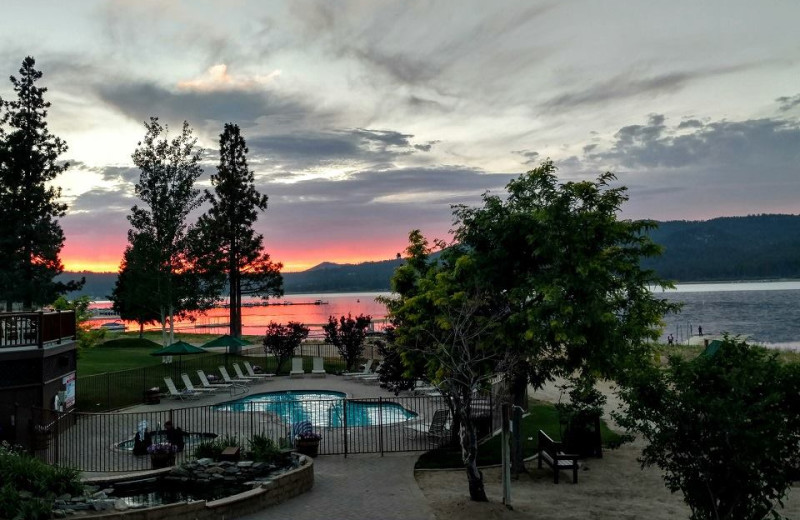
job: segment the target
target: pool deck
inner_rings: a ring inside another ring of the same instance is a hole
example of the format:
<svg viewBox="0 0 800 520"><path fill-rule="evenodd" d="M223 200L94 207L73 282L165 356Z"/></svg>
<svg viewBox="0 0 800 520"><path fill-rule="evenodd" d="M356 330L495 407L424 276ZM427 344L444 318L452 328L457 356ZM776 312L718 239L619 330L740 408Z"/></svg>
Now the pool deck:
<svg viewBox="0 0 800 520"><path fill-rule="evenodd" d="M199 406L214 405L242 398L249 395L267 392L295 390L326 390L346 393L348 398L385 398L394 397L393 393L386 391L374 382L369 384L335 375L328 375L324 377L313 377L307 375L302 378L292 378L285 376L269 378L265 382L257 381L246 387L247 392L243 394L239 388L237 394L226 390L211 394L202 396L198 399L175 399L168 397L162 398L159 404L149 405L141 404L119 410L117 412L151 412L164 411ZM193 375L192 382L197 381L197 376Z"/></svg>

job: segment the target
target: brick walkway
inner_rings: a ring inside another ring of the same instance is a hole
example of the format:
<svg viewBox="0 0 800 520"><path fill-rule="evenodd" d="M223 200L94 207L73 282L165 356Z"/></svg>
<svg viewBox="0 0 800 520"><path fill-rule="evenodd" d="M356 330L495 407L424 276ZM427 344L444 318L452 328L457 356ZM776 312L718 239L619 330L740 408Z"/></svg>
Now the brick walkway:
<svg viewBox="0 0 800 520"><path fill-rule="evenodd" d="M277 506L266 508L262 512L240 518L247 520L266 519L273 520L365 520L379 518L386 520L398 519L411 520L434 520L435 518L415 480L413 468L419 453L391 453L382 457L378 455L322 456L315 459L315 483L311 491Z"/></svg>

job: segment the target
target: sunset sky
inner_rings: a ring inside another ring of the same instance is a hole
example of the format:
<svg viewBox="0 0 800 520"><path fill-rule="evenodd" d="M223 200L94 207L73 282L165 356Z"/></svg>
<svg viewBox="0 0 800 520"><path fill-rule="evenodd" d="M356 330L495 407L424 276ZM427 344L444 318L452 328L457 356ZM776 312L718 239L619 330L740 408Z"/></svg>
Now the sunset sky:
<svg viewBox="0 0 800 520"><path fill-rule="evenodd" d="M289 270L302 270L323 261L352 262L392 258L404 249L409 231L418 228L430 237L446 238L452 223L450 204L477 204L484 190L501 191L508 180L551 156L563 180L591 179L604 170L614 171L630 193L624 218L705 219L717 216L800 212L800 2L688 1L656 2L398 1L64 1L4 0L0 25L0 97L12 95L8 75L16 74L25 55L34 56L49 90L51 132L67 141L70 170L57 179L70 210L61 221L67 240L61 255L66 269L116 271L124 248L137 173L130 156L144 133L143 121L155 115L176 130L185 118L194 129L206 156L200 187L207 187L217 162L218 135L227 121L241 125L259 190L270 197L269 208L256 223L269 253Z"/></svg>

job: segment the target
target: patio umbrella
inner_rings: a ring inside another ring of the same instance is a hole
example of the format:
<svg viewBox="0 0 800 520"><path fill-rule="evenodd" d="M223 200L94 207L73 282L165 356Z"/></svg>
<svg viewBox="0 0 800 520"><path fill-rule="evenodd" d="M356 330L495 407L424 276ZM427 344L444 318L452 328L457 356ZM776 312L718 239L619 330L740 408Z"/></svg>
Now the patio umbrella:
<svg viewBox="0 0 800 520"><path fill-rule="evenodd" d="M179 356L179 369L178 373L180 373L180 367L182 363L182 356L189 355L207 353L205 349L190 344L183 341L178 341L151 353L154 356Z"/></svg>
<svg viewBox="0 0 800 520"><path fill-rule="evenodd" d="M226 334L208 342L202 346L202 348L221 347L226 347L226 355L230 352L236 353L240 351L242 346L252 344L247 340L237 338Z"/></svg>

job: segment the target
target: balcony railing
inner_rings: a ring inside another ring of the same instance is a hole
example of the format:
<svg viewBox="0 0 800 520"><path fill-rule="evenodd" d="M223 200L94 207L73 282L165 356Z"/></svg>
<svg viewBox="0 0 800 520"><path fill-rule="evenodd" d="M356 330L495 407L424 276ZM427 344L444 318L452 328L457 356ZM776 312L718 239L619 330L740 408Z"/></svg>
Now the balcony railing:
<svg viewBox="0 0 800 520"><path fill-rule="evenodd" d="M75 339L76 331L76 320L74 311L39 312L22 312L0 313L0 348L23 347L31 347L44 348L53 344L59 344L66 340Z"/></svg>

